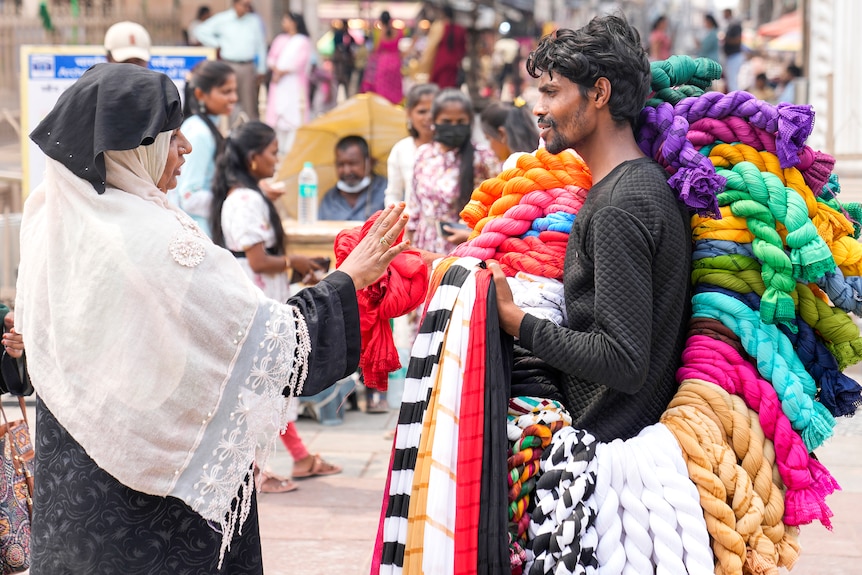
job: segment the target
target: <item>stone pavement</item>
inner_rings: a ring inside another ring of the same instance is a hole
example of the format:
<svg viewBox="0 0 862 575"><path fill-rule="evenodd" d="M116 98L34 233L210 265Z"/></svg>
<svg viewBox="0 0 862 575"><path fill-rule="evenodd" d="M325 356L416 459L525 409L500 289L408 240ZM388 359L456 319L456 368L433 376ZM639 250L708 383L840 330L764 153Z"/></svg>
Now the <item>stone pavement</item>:
<svg viewBox="0 0 862 575"><path fill-rule="evenodd" d="M301 480L298 491L282 494L261 494L259 501L263 555L266 575L368 575L389 457L391 442L383 439L384 432L395 427L398 412L393 410L388 415L347 412L343 426L324 427L308 419L298 420L299 432L311 452L320 452L326 459L345 466L341 475ZM839 421L836 434L817 454L843 488L828 498L827 503L834 512L832 533L818 524L804 526L801 531L802 555L792 571L793 575L858 575L862 571L862 426L862 414L858 417ZM276 472L290 474L291 459L280 443L271 467ZM849 374L858 380L861 372Z"/></svg>

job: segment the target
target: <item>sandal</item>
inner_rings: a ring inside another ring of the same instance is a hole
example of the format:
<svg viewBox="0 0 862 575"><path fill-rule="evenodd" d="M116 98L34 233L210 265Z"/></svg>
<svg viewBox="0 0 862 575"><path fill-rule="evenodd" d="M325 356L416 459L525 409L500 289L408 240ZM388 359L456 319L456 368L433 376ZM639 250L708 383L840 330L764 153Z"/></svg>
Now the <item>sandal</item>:
<svg viewBox="0 0 862 575"><path fill-rule="evenodd" d="M285 493L295 491L299 487L295 482L288 478L284 478L279 476L262 473L260 476L260 486L259 491L262 493Z"/></svg>
<svg viewBox="0 0 862 575"><path fill-rule="evenodd" d="M300 479L338 474L342 472L342 467L327 462L321 458L319 454L314 454L311 468L306 471L298 471L294 468L292 475L294 479Z"/></svg>

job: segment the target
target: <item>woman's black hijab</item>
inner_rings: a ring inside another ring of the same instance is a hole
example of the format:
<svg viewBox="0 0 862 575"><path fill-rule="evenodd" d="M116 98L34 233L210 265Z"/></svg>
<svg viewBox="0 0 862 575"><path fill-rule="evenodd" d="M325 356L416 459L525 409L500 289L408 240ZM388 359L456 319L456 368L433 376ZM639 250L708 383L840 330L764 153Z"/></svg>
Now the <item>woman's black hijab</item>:
<svg viewBox="0 0 862 575"><path fill-rule="evenodd" d="M47 156L61 163L78 176L90 182L99 194L105 191L105 171L104 152L128 150L152 144L158 134L178 128L183 120L181 100L177 89L168 76L133 64L104 63L95 65L84 73L79 80L61 95L53 109L29 136Z"/></svg>

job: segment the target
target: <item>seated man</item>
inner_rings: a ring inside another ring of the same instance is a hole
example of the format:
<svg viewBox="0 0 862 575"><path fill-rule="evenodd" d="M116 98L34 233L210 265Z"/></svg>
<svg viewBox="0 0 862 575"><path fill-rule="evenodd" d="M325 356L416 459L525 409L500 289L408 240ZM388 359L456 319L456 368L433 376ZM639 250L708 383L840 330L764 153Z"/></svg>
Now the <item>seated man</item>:
<svg viewBox="0 0 862 575"><path fill-rule="evenodd" d="M336 170L339 179L336 186L327 191L319 207L319 220L366 220L377 211L384 208L384 195L387 185L387 179L372 172L368 142L360 136L352 135L341 138L335 146Z"/></svg>

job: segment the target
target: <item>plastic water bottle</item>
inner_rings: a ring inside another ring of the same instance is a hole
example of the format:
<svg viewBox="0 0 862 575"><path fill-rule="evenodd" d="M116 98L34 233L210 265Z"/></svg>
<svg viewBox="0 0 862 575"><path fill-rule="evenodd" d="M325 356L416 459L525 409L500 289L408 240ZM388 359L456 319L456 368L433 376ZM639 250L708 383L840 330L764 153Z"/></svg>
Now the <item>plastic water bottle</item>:
<svg viewBox="0 0 862 575"><path fill-rule="evenodd" d="M317 222L318 218L318 179L317 174L311 162L305 162L298 176L298 185L299 189L298 198L298 220L300 224L312 224Z"/></svg>

